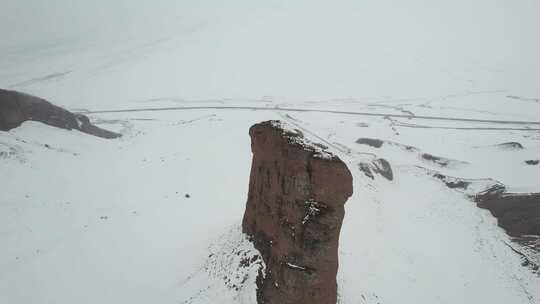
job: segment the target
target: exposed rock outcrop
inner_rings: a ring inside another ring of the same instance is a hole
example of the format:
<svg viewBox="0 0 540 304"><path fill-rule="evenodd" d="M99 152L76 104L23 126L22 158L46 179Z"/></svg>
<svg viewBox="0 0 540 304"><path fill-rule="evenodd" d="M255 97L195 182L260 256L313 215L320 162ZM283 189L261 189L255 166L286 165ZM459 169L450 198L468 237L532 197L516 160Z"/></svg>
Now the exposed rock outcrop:
<svg viewBox="0 0 540 304"><path fill-rule="evenodd" d="M368 177L375 180L375 174L379 174L391 182L393 179L393 173L392 168L390 164L387 160L383 158L379 158L374 160L369 163L362 162L358 164L359 169Z"/></svg>
<svg viewBox="0 0 540 304"><path fill-rule="evenodd" d="M432 164L438 165L439 167L454 168L466 165L470 164L469 163L464 161L456 160L433 155L428 153L422 153L420 156L422 160L426 161Z"/></svg>
<svg viewBox="0 0 540 304"><path fill-rule="evenodd" d="M461 189L465 190L470 186L471 182L464 179L448 176L440 173L434 173L432 176L438 179L444 183L448 188L453 189Z"/></svg>
<svg viewBox="0 0 540 304"><path fill-rule="evenodd" d="M104 138L116 138L122 135L102 129L92 124L86 115L79 114L75 114L53 104L43 99L20 92L4 90L0 89L0 131L6 131L18 127L24 122L29 120L41 122L56 127L71 130L75 129L85 133Z"/></svg>
<svg viewBox="0 0 540 304"><path fill-rule="evenodd" d="M502 150L520 150L524 149L524 147L521 143L517 142L507 142L503 143L497 144L494 146Z"/></svg>
<svg viewBox="0 0 540 304"><path fill-rule="evenodd" d="M522 264L529 267L534 271L540 274L539 270L540 266L540 193L509 193L497 188L495 191L489 190L476 196L476 201L479 207L489 210L497 219L499 226L503 228L512 239L518 246L509 246L522 257Z"/></svg>
<svg viewBox="0 0 540 304"><path fill-rule="evenodd" d="M366 145L370 146L374 148L380 148L386 145L400 148L400 149L411 152L419 152L418 148L412 146L406 145L400 143L387 140L383 140L375 138L360 138L356 140L356 144Z"/></svg>
<svg viewBox="0 0 540 304"><path fill-rule="evenodd" d="M243 232L250 236L255 246L261 253L266 266L264 273L260 273L257 281L258 289L257 293L258 303L275 304L309 303L314 304L335 304L337 299L337 288L336 277L338 266L338 251L339 235L344 215L344 204L352 194L352 176L346 165L336 156L327 151L325 146L315 144L304 138L301 132L290 128L278 121L266 121L250 127L251 145L253 156L248 197L243 222Z"/></svg>
<svg viewBox="0 0 540 304"><path fill-rule="evenodd" d="M382 140L373 138L359 138L355 143L367 145L376 148L380 148L385 143Z"/></svg>
<svg viewBox="0 0 540 304"><path fill-rule="evenodd" d="M498 219L498 224L507 231L510 236L516 237L526 235L540 235L540 193L505 193L507 192L490 195L477 196L477 202L479 207L487 209Z"/></svg>

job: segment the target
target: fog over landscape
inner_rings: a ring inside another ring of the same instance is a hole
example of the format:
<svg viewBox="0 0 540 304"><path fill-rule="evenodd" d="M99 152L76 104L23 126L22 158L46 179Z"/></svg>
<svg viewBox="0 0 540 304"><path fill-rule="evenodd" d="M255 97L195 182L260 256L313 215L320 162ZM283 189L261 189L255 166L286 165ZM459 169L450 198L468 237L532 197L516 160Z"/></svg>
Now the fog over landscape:
<svg viewBox="0 0 540 304"><path fill-rule="evenodd" d="M299 282L321 282L311 277L337 266L337 292L315 285L310 295L318 299L337 297L337 303L540 303L540 12L539 0L378 1L118 0L75 1L61 0L1 0L0 11L0 244L0 303L250 303L304 302L291 293L311 291ZM281 270L311 278L303 281L287 274L270 274ZM320 161L334 169L312 169ZM350 181L353 194L338 187ZM312 173L325 172L319 180Z"/></svg>
<svg viewBox="0 0 540 304"><path fill-rule="evenodd" d="M374 98L400 99L431 98L471 91L505 90L511 93L535 94L537 90L539 61L535 60L540 41L536 31L540 26L537 16L538 5L537 1L411 1L400 3L393 1L297 1L293 3L278 1L91 1L54 0L50 1L8 1L1 11L2 57L2 85L14 85L33 77L38 78L49 74L70 72L80 86L82 82L92 87L92 92L84 91L84 97L62 92L57 100L63 104L93 104L97 101L110 105L127 100L163 97L176 97L190 100L230 98L256 99L268 96L293 99ZM32 88L36 92L46 96L54 94L45 88ZM104 79L88 79L97 73L104 73ZM48 64L55 62L54 69L50 70Z"/></svg>

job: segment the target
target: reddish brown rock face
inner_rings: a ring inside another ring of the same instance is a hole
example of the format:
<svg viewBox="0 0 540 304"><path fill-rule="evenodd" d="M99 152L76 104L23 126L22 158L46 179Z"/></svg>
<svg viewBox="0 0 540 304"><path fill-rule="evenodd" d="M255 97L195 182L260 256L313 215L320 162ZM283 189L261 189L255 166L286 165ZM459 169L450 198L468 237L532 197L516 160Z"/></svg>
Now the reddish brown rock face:
<svg viewBox="0 0 540 304"><path fill-rule="evenodd" d="M252 237L255 246L261 253L266 265L266 272L258 276L258 302L269 304L307 303L314 304L336 304L337 288L336 277L338 266L338 251L339 235L344 215L344 204L352 194L352 176L345 164L337 157L325 151L322 147L306 141L300 131L288 130L278 121L269 121L253 125L250 130L253 156L247 205L243 221L243 231Z"/></svg>

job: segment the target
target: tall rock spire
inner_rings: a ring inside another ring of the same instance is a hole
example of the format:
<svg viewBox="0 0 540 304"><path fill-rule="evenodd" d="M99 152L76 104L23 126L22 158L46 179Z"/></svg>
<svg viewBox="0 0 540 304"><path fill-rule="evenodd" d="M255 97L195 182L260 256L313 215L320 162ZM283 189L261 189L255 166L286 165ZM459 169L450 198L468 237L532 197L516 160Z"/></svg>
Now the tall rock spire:
<svg viewBox="0 0 540 304"><path fill-rule="evenodd" d="M307 140L300 131L290 128L278 121L266 121L250 127L251 145L253 155L248 198L243 221L243 231L251 237L256 247L261 253L266 266L266 272L258 275L258 302L268 304L336 304L337 290L336 276L338 268L338 253L339 235L344 215L344 204L352 194L352 176L346 165L336 156L327 151L325 147Z"/></svg>

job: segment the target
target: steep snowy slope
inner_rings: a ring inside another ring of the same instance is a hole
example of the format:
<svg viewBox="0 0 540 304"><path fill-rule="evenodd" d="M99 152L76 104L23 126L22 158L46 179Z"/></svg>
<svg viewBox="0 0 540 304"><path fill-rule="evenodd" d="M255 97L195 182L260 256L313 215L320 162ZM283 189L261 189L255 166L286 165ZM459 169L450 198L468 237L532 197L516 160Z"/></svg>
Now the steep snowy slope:
<svg viewBox="0 0 540 304"><path fill-rule="evenodd" d="M540 191L540 165L526 164L526 160L540 160L540 67L539 4L535 1L411 1L405 4L388 1L297 1L293 4L283 1L146 1L96 1L85 4L54 0L42 3L8 0L0 14L0 87L32 93L74 111L85 112L99 126L124 134L120 139L106 140L29 121L8 132L0 132L0 243L0 303L254 303L256 266L239 267L243 259L256 253L238 230L246 202L251 155L248 128L255 122L279 118L295 125L315 140L327 145L346 162L354 176L354 194L348 202L340 244L339 303L540 303L540 278L509 246L516 247L487 210L479 209L467 196L498 181L514 192ZM394 169L392 182L377 175L371 180L358 165L378 158L385 158ZM470 189L450 189L436 174L470 181ZM384 141L379 148L356 142L362 137ZM511 149L501 143L518 142L524 149Z"/></svg>

